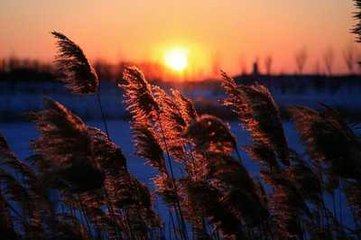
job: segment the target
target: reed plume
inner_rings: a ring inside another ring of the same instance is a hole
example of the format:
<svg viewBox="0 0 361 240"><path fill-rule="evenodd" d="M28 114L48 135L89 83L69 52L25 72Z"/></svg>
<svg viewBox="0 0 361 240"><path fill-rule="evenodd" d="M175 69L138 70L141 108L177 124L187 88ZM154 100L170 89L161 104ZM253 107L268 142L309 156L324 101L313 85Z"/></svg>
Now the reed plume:
<svg viewBox="0 0 361 240"><path fill-rule="evenodd" d="M360 174L361 164L361 144L359 138L338 112L332 109L327 106L323 106L323 109L319 111L304 107L294 107L289 110L301 139L304 143L309 154L319 167L317 171L325 172L327 182L325 188L334 197L337 189L342 190L346 196L352 210L355 223L357 227L360 220L361 198L360 190L361 182ZM334 215L337 213L334 207ZM342 219L335 216L336 219Z"/></svg>
<svg viewBox="0 0 361 240"><path fill-rule="evenodd" d="M133 142L136 149L136 154L144 159L145 163L153 167L158 170L158 174L153 180L156 187L156 191L161 195L168 204L175 204L177 197L175 190L174 181L169 174L169 170L165 161L164 156L165 147L163 141L160 131L154 125L153 119L149 115L147 120L141 120L133 115L133 120L131 128L133 135ZM151 114L155 119L158 112L152 112ZM154 109L160 109L154 98L154 103L156 104ZM153 90L150 95L153 99ZM147 82L144 83L148 84Z"/></svg>
<svg viewBox="0 0 361 240"><path fill-rule="evenodd" d="M184 195L183 197L188 209L187 217L193 220L193 223L197 224L197 228L202 228L198 225L200 225L199 218L207 217L211 223L214 227L214 231L220 231L224 239L241 239L242 235L243 235L240 227L241 223L239 221L220 201L222 194L216 189L205 182L201 181L194 182L188 179L181 180L182 191Z"/></svg>
<svg viewBox="0 0 361 240"><path fill-rule="evenodd" d="M290 159L291 163L290 167L286 170L286 174L293 184L299 191L302 196L303 196L305 200L309 200L316 205L321 206L323 200L322 196L323 192L322 185L320 177L312 165L311 166L294 151L290 151Z"/></svg>
<svg viewBox="0 0 361 240"><path fill-rule="evenodd" d="M260 164L264 170L269 171L280 171L281 167L273 150L269 148L269 146L262 144L254 144L252 145L246 146L244 149L248 154L252 160L253 160Z"/></svg>
<svg viewBox="0 0 361 240"><path fill-rule="evenodd" d="M253 85L248 86L244 84L237 85L234 80L224 72L222 72L222 85L226 93L226 98L223 105L229 106L237 115L244 128L249 132L254 142L267 145L276 152L283 164L289 165L288 156L288 149L278 107L274 101L268 89L262 85L257 83Z"/></svg>
<svg viewBox="0 0 361 240"><path fill-rule="evenodd" d="M305 144L309 153L313 160L329 163L330 170L337 176L348 179L361 180L361 144L359 139L340 115L339 113L326 106L322 111L318 111L304 107L293 107L289 109L293 120L302 140Z"/></svg>
<svg viewBox="0 0 361 240"><path fill-rule="evenodd" d="M276 234L280 236L280 239L302 239L304 233L301 227L300 223L311 217L310 211L306 203L304 198L298 190L292 183L289 179L281 174L274 173L267 177L269 177L267 182L272 186L273 192L270 201L270 206L271 212L274 217L276 224L277 233Z"/></svg>
<svg viewBox="0 0 361 240"><path fill-rule="evenodd" d="M158 149L156 155L160 156L160 149L166 156L166 162L165 167L160 164L161 158L157 157L150 162L148 158L146 161L152 164L162 168L159 175L153 178L158 191L164 199L175 211L176 218L180 223L181 228L180 233L181 239L188 239L186 229L186 225L183 216L177 191L177 179L176 181L173 165L173 160L185 161L185 155L184 142L181 137L182 131L186 124L180 112L179 108L173 100L161 89L148 83L143 74L137 67L126 67L123 73L123 80L118 86L123 89L126 106L132 117L132 124L133 128L151 128L152 132L148 131L148 137L150 137L149 133L152 133L152 140L143 144L137 143L139 148L137 152L143 155L145 147L149 148L153 146ZM139 138L134 141L141 140L139 134L134 136Z"/></svg>
<svg viewBox="0 0 361 240"><path fill-rule="evenodd" d="M231 133L229 127L220 120L220 119L210 115L202 115L195 120L192 124L190 124L184 134L185 137L192 140L192 141L200 151L218 152L219 153L230 154L237 149L235 137Z"/></svg>
<svg viewBox="0 0 361 240"><path fill-rule="evenodd" d="M250 157L261 165L260 174L263 180L273 191L265 193L262 185L258 185L258 193L262 200L263 204L267 208L272 217L268 220L268 225L274 225L275 230L271 230L271 236L277 236L281 239L302 239L303 231L300 225L299 218L306 222L313 218L307 204L307 199L321 206L322 196L321 183L317 176L299 157L295 152L291 151L289 155L290 165L285 168L280 165L274 152L270 149L268 145L258 144L250 145L245 148Z"/></svg>
<svg viewBox="0 0 361 240"><path fill-rule="evenodd" d="M126 105L128 110L131 114L133 121L136 121L138 124L143 125L149 121L152 117L156 116L156 112L160 109L159 108L154 98L151 85L147 82L142 72L136 67L126 67L123 72L123 77L118 85L124 92L124 102Z"/></svg>
<svg viewBox="0 0 361 240"><path fill-rule="evenodd" d="M154 183L156 187L156 191L163 197L164 201L168 204L173 204L176 202L177 196L175 189L175 183L169 174L164 157L164 152L159 142L153 129L149 126L132 126L133 136L133 140L137 155L145 159L145 163L157 169L158 173L153 179Z"/></svg>
<svg viewBox="0 0 361 240"><path fill-rule="evenodd" d="M106 134L95 128L89 127L78 117L61 104L52 100L46 100L45 109L31 115L41 133L40 138L33 143L34 150L42 156L41 169L42 174L53 180L53 185L63 191L66 196L65 203L78 207L84 216L92 222L99 231L107 231L108 235L118 238L122 235L132 239L136 234L138 239L143 239L150 229L159 225L156 215L152 209L152 202L147 188L136 179L127 171L125 158L121 150L117 145L110 141ZM105 220L105 227L99 226L99 218ZM143 225L141 229L132 227ZM108 211L103 213L104 206Z"/></svg>
<svg viewBox="0 0 361 240"><path fill-rule="evenodd" d="M267 218L268 214L266 209L258 195L257 188L247 171L243 166L239 160L238 162L230 155L236 150L236 141L234 137L230 132L229 127L224 124L221 120L213 116L207 115L202 115L190 124L186 130L185 135L192 143L194 151L193 159L198 169L194 172L196 176L188 178L196 184L200 181L204 181L219 192L221 197L218 200L221 205L238 220L240 227L242 223L252 226L261 224L263 218Z"/></svg>
<svg viewBox="0 0 361 240"><path fill-rule="evenodd" d="M22 161L18 159L16 155L12 152L3 135L0 134L0 168L9 172L13 172L15 174L22 175L22 180L32 192L36 195L41 195L43 190L42 186L43 186L38 178L38 176L34 173L33 169Z"/></svg>
<svg viewBox="0 0 361 240"><path fill-rule="evenodd" d="M72 93L77 94L96 94L97 100L99 107L102 119L107 136L110 137L108 127L106 120L100 95L99 80L96 72L89 62L82 50L79 46L63 34L55 31L53 31L52 34L57 40L58 54L56 58L56 62L59 70L63 75L61 79L71 91Z"/></svg>
<svg viewBox="0 0 361 240"><path fill-rule="evenodd" d="M245 149L252 159L261 164L260 175L265 183L271 187L272 191L269 196L265 195L261 188L255 188L260 195L264 206L268 209L272 217L267 224L275 225L278 231L272 231L271 235L279 236L282 239L302 239L304 233L301 225L298 219L303 219L306 221L312 221L313 216L307 204L308 199L320 207L323 200L320 180L312 168L309 168L298 156L298 155L289 149L284 133L278 107L267 88L257 83L252 85L247 85L243 84L237 85L233 79L229 77L226 73L222 72L223 79L222 84L227 94L225 104L230 107L237 115L241 123L250 134L254 142L252 145L246 147Z"/></svg>
<svg viewBox="0 0 361 240"><path fill-rule="evenodd" d="M52 179L57 183L65 186L73 191L78 191L80 192L101 187L104 179L104 174L97 167L97 163L93 160L92 156L91 139L86 126L82 120L71 112L63 105L50 99L45 99L45 109L37 113L30 114L30 116L36 124L41 134L40 138L33 142L32 146L35 152L41 155L43 162L39 163L44 175Z"/></svg>
<svg viewBox="0 0 361 240"><path fill-rule="evenodd" d="M110 170L127 171L127 160L123 153L121 148L113 142L109 140L108 135L99 129L91 127L87 127L87 132L91 140L91 145L92 155L93 161L97 163L98 168L105 170Z"/></svg>
<svg viewBox="0 0 361 240"><path fill-rule="evenodd" d="M168 153L175 161L182 162L187 162L187 158L185 150L185 141L182 137L183 132L184 132L187 125L186 121L183 117L181 108L174 99L158 86L154 86L153 89L154 97L159 107L158 117L154 123L154 128L158 134L159 142L166 153Z"/></svg>
<svg viewBox="0 0 361 240"><path fill-rule="evenodd" d="M163 154L163 150L159 144L154 132L150 127L136 126L132 127L134 143L136 150L136 154L146 160L146 163L155 168L162 173L167 173L167 170Z"/></svg>
<svg viewBox="0 0 361 240"><path fill-rule="evenodd" d="M46 230L49 226L43 218L49 215L51 211L50 202L46 197L45 190L41 182L31 168L17 158L15 154L10 149L4 137L0 133L0 206L0 214L4 225L2 227L3 234L11 239L17 239L25 236L31 239L44 239L46 234ZM22 226L20 230L18 226Z"/></svg>
<svg viewBox="0 0 361 240"><path fill-rule="evenodd" d="M97 75L94 69L90 64L83 51L80 47L66 36L59 32L54 31L50 33L57 39L57 43L58 53L56 61L58 67L58 71L65 75L61 79L73 93L78 94L92 94L97 92L99 84L99 80Z"/></svg>
<svg viewBox="0 0 361 240"><path fill-rule="evenodd" d="M180 91L171 89L171 91L173 99L176 104L176 106L178 106L180 113L182 116L184 122L188 125L194 120L196 119L198 115L196 110L191 100L186 97L182 95Z"/></svg>
<svg viewBox="0 0 361 240"><path fill-rule="evenodd" d="M235 138L230 131L229 126L222 122L220 119L210 115L201 115L192 121L183 132L182 137L190 146L189 159L186 163L186 169L190 177L196 179L203 179L207 172L206 168L209 160L207 157L207 153L217 153L232 154L236 151L239 161L242 161L238 152Z"/></svg>
<svg viewBox="0 0 361 240"><path fill-rule="evenodd" d="M208 161L207 168L208 169L207 178L212 186L219 190L222 194L222 203L227 208L241 221L251 226L255 226L260 225L263 220L267 218L269 214L263 201L258 194L258 190L256 185L249 173L243 165L235 160L234 158L228 155L216 153L211 154L207 152L207 157Z"/></svg>
<svg viewBox="0 0 361 240"><path fill-rule="evenodd" d="M160 227L160 223L157 216L152 209L152 202L151 195L147 187L141 183L129 173L125 172L120 172L116 174L107 174L105 181L105 187L107 190L107 194L114 208L115 214L120 216L120 225L125 225L125 231L128 236L132 236L134 234L146 236L152 227ZM136 225L143 227L140 229L136 229ZM125 222L123 218L126 218Z"/></svg>

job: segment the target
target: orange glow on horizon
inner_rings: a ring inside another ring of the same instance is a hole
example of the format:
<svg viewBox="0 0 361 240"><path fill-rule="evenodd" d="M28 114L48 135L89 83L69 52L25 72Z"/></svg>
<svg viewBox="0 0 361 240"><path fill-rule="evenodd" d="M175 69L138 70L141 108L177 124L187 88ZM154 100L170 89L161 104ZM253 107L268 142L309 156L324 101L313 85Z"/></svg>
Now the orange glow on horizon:
<svg viewBox="0 0 361 240"><path fill-rule="evenodd" d="M260 0L249 1L229 0L225 1L213 0L190 0L178 1L150 0L117 1L113 0L95 1L78 0L52 1L36 0L32 1L16 0L3 0L0 9L0 59L12 56L24 58L52 61L56 52L53 39L48 32L55 30L62 32L81 46L90 60L103 59L114 64L121 62L150 62L164 66L164 54L177 46L183 46L188 50L187 65L181 72L184 78L203 78L215 75L213 69L223 69L230 74L238 74L244 70L251 71L253 63L258 60L260 71L265 71L265 59L269 56L273 58L272 70L274 74L293 73L296 69L294 55L300 48L305 47L309 55L304 72L313 72L318 64L324 69L323 56L326 49L333 48L335 52L334 73L348 72L342 54L343 49L351 44L357 47L350 29L353 25L352 14L355 10L352 1L329 0L305 1L273 0L268 1ZM163 70L175 74L180 72L167 68Z"/></svg>

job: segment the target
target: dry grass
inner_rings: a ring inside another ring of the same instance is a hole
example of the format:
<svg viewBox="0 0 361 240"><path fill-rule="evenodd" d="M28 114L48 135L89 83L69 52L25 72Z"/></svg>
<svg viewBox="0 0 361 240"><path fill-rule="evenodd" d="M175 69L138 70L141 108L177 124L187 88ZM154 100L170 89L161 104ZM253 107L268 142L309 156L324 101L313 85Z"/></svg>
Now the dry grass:
<svg viewBox="0 0 361 240"><path fill-rule="evenodd" d="M127 161L120 148L101 130L90 127L62 104L50 99L45 100L44 110L29 115L39 130L40 135L31 145L35 154L22 162L11 151L4 138L0 136L0 235L5 239L236 239L303 239L361 239L361 145L359 137L338 113L327 107L320 111L301 107L294 107L289 110L308 155L301 155L288 147L278 107L268 89L260 84L251 85L237 84L226 73L222 73L222 83L227 96L224 103L236 113L242 127L252 136L252 144L241 149L228 125L220 119L210 115L199 115L190 100L174 89L170 94L160 88L149 83L137 67L126 67L119 85L124 94L125 104L132 117L131 123L136 154L157 171L153 180L155 188L154 194L127 170ZM53 32L59 43L61 69L68 75L65 81L73 93L97 93L98 79L81 49L64 35ZM259 179L255 179L243 164L239 148L248 154L260 168ZM169 210L169 219L161 219L153 209L153 200L161 196ZM338 209L352 209L354 224L345 226L343 216ZM181 175L175 173L174 164L183 169ZM335 201L337 196L347 197L347 202ZM332 207L325 199L332 197Z"/></svg>

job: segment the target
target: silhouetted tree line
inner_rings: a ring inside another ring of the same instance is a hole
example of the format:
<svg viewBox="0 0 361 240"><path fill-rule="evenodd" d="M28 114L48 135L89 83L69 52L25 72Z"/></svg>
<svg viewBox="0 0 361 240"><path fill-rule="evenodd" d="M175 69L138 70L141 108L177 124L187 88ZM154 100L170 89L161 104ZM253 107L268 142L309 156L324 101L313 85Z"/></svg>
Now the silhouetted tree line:
<svg viewBox="0 0 361 240"><path fill-rule="evenodd" d="M55 70L51 64L43 63L37 60L24 59L20 59L15 57L10 57L6 59L0 59L0 80L25 80L29 81L33 80L46 81L53 80L55 76Z"/></svg>
<svg viewBox="0 0 361 240"><path fill-rule="evenodd" d="M47 81L51 81L57 78L61 78L62 74L58 72L57 68L54 68L52 63L48 63L42 62L38 60L27 59L23 59L15 57L10 57L6 58L0 59L0 81L7 80L13 80L15 81L20 80ZM112 64L102 60L96 60L94 66L94 68L98 74L98 75L101 80L118 80L120 77L125 67L126 66L135 64L131 62L121 61L116 64ZM137 65L141 66L150 78L154 80L159 80L164 79L164 72L161 65L155 63L147 62L143 62L141 63L137 63Z"/></svg>
<svg viewBox="0 0 361 240"><path fill-rule="evenodd" d="M312 90L316 92L327 92L331 94L335 94L341 88L347 86L347 88L360 88L360 77L357 75L333 76L311 74L309 75L270 75L272 76L264 75L259 75L255 77L251 75L240 75L235 77L236 81L243 84L254 84L255 82L259 82L265 85L272 90L277 89L281 91L284 94L288 93L301 94L306 92Z"/></svg>

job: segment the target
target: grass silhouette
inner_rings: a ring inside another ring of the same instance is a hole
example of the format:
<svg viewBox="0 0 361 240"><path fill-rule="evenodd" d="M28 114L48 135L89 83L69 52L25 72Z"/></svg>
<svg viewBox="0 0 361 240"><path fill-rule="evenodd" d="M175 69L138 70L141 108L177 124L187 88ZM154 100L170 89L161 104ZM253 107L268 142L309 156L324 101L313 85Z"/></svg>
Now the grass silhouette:
<svg viewBox="0 0 361 240"><path fill-rule="evenodd" d="M240 239L303 239L361 239L361 145L360 138L338 112L326 106L320 111L300 106L293 107L288 110L308 154L302 156L288 146L278 107L268 89L260 84L238 84L224 72L221 73L222 86L226 94L223 104L235 112L241 125L251 136L251 144L241 149L227 124L215 116L198 114L191 101L175 89L169 93L149 83L139 68L126 66L118 85L124 96L124 102L131 116L131 125L136 155L143 158L144 162L156 170L154 179L155 193L151 191L128 171L127 161L120 148L103 131L89 126L62 104L50 99L44 100L44 109L29 115L41 135L31 143L34 155L23 161L17 158L8 145L4 137L0 136L0 235L4 239ZM58 41L59 53L57 61L67 87L75 94L97 94L102 112L99 94L99 79L80 47L62 33L52 32ZM259 165L259 177L254 178L243 164L241 150ZM154 211L153 200L159 197L163 199L169 214L169 224ZM346 208L352 213L353 224L344 224ZM183 170L181 175L174 173L175 164ZM360 32L356 25L354 32Z"/></svg>

